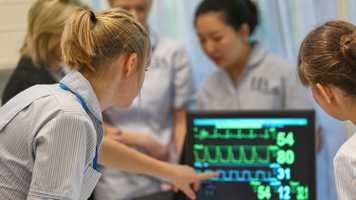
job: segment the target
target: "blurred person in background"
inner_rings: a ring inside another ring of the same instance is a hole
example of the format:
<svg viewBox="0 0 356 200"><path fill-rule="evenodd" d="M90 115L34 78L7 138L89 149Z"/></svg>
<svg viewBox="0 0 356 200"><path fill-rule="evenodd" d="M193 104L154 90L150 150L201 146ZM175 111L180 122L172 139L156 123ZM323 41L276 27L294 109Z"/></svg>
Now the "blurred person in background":
<svg viewBox="0 0 356 200"><path fill-rule="evenodd" d="M137 18L139 22L148 29L150 35L152 46L152 59L139 97L137 97L130 108L120 108L118 107L110 109L104 113L105 119L107 123L106 128L107 135L113 135L115 139L139 150L150 156L165 161L176 162L182 147L186 131L185 116L188 104L192 100L194 93L194 83L192 71L187 54L182 45L165 37L159 35L149 28L147 22L152 2L152 0L109 0L110 7L119 7L125 9ZM103 175L98 185L95 190L95 197L99 200L103 199L108 200L130 199L157 192L161 190L162 181L156 178L124 172L108 168L101 168Z"/></svg>
<svg viewBox="0 0 356 200"><path fill-rule="evenodd" d="M198 109L203 110L263 110L302 109L311 108L307 101L304 89L296 78L295 67L284 60L270 53L259 43L250 39L258 23L258 10L255 4L249 0L203 0L196 10L195 17L195 27L202 47L207 56L213 61L218 68L218 70L207 78L197 96Z"/></svg>
<svg viewBox="0 0 356 200"><path fill-rule="evenodd" d="M78 0L58 1L52 1L40 1L29 11L27 20L28 26L26 35L20 53L20 59L6 86L2 95L2 104L4 104L18 93L36 84L53 84L58 82L65 75L60 50L60 39L64 28L65 22L72 13L79 7L87 7Z"/></svg>

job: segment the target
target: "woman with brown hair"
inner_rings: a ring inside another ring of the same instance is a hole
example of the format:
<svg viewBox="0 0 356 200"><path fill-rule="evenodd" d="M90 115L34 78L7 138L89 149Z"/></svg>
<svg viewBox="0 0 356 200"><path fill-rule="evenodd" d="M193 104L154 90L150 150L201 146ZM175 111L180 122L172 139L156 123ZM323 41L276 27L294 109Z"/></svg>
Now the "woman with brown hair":
<svg viewBox="0 0 356 200"><path fill-rule="evenodd" d="M305 85L310 86L313 96L317 103L330 115L337 119L342 121L349 120L356 124L356 27L350 23L342 21L331 21L317 28L307 35L300 48L298 69L299 77ZM346 200L356 199L356 137L353 136L340 148L334 159L335 175L338 194L339 199Z"/></svg>
<svg viewBox="0 0 356 200"><path fill-rule="evenodd" d="M169 164L153 159L112 140L105 138L101 146L103 136L101 112L111 106L125 107L130 105L139 92L143 82L145 69L150 57L150 51L151 47L148 34L143 26L136 21L133 16L121 9L113 9L96 14L88 10L76 10L65 26L61 41L61 56L65 62L73 70L57 84L33 86L13 98L0 109L0 199L88 199L101 174L96 171L97 163L123 170L161 177L169 181L193 198L195 197L190 184L210 177L216 174L196 174L193 169L189 167ZM63 2L59 0L47 0L47 2Z"/></svg>

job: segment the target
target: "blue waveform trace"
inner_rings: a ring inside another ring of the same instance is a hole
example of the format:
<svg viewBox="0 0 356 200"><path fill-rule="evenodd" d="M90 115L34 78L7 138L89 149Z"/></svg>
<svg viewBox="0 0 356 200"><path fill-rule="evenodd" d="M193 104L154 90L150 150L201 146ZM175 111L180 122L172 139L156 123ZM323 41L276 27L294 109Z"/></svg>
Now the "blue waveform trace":
<svg viewBox="0 0 356 200"><path fill-rule="evenodd" d="M246 170L206 170L203 172L209 173L211 172L220 174L218 175L220 176L209 179L209 181L220 182L250 182L255 181L266 182L270 183L278 181L275 177L274 171L268 170L250 170L244 169Z"/></svg>

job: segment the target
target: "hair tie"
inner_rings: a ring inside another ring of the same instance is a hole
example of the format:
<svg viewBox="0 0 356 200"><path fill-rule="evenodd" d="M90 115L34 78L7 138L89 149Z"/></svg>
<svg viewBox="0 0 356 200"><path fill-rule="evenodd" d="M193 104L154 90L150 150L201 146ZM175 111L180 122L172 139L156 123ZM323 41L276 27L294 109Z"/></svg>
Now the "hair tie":
<svg viewBox="0 0 356 200"><path fill-rule="evenodd" d="M349 64L354 64L356 61L356 31L351 32L353 33L346 34L341 37L341 38L340 44L341 52L343 56Z"/></svg>
<svg viewBox="0 0 356 200"><path fill-rule="evenodd" d="M94 12L92 11L90 11L90 17L91 21L95 24L97 21L97 19Z"/></svg>

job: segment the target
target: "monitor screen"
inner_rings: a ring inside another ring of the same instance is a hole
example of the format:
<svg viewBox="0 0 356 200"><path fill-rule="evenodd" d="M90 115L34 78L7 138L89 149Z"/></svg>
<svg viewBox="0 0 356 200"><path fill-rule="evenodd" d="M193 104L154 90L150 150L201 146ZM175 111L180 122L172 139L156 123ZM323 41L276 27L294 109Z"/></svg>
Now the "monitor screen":
<svg viewBox="0 0 356 200"><path fill-rule="evenodd" d="M187 132L183 156L184 162L192 166L199 172L218 172L220 176L203 182L197 196L197 200L235 200L266 199L287 200L291 199L302 200L316 200L315 187L315 122L314 111L254 111L252 112L194 112L188 113Z"/></svg>

